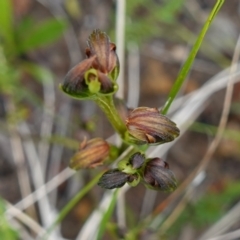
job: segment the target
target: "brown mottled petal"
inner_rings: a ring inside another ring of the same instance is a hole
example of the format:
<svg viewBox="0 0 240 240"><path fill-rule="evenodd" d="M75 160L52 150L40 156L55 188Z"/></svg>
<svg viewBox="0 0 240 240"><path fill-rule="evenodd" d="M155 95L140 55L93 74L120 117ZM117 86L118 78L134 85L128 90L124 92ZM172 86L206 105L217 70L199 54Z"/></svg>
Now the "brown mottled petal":
<svg viewBox="0 0 240 240"><path fill-rule="evenodd" d="M83 78L84 74L91 66L96 56L94 56L92 57L84 60L71 69L67 74L64 80L63 87L65 90L66 88L68 92L77 92L80 90L82 90L84 82L83 83Z"/></svg>
<svg viewBox="0 0 240 240"><path fill-rule="evenodd" d="M145 167L144 171L143 178L146 184L151 188L155 190L170 191L174 190L176 187L176 180L174 174L169 169L169 168L168 164L161 159L159 158L152 158L154 159L149 159Z"/></svg>
<svg viewBox="0 0 240 240"><path fill-rule="evenodd" d="M109 59L108 72L112 71L114 68L115 67L119 67L119 61L118 57L116 53L116 45L114 43L110 43L110 50Z"/></svg>
<svg viewBox="0 0 240 240"><path fill-rule="evenodd" d="M87 42L89 46L91 54L91 55L96 54L97 58L96 57L96 61L94 61L93 68L95 68L99 70L104 73L107 73L109 68L109 62L110 46L110 42L109 38L106 33L102 32L101 31L97 29L98 30L94 30L92 34L90 35L88 40Z"/></svg>
<svg viewBox="0 0 240 240"><path fill-rule="evenodd" d="M109 154L110 147L106 141L100 138L95 138L86 142L86 140L83 141L83 144L80 145L81 147L78 152L74 155L70 161L69 167L76 170L83 168L92 168L103 164L103 163L107 158Z"/></svg>
<svg viewBox="0 0 240 240"><path fill-rule="evenodd" d="M175 139L179 134L179 130L174 122L173 123L170 119L163 115L155 108L140 107L133 110L129 115L126 121L126 125L130 134L134 137L140 140L150 144L155 144L155 143L159 144L171 141Z"/></svg>
<svg viewBox="0 0 240 240"><path fill-rule="evenodd" d="M125 173L120 171L117 169L111 169L113 170L109 170L103 174L98 183L98 185L102 187L102 188L109 189L119 188L123 186L128 180L129 179L129 175Z"/></svg>
<svg viewBox="0 0 240 240"><path fill-rule="evenodd" d="M101 82L101 92L104 93L108 93L113 91L113 84L107 75L104 74L99 71L98 72L99 81Z"/></svg>

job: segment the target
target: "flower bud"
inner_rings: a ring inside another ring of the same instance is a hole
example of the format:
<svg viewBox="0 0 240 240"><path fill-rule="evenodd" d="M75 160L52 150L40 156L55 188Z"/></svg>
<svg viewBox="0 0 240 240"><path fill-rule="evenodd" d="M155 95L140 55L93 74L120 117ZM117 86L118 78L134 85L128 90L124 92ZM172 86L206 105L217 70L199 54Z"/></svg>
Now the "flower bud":
<svg viewBox="0 0 240 240"><path fill-rule="evenodd" d="M138 144L150 144L155 145L164 143L172 141L178 136L180 132L175 123L165 116L161 114L156 108L140 107L135 109L131 112L126 120L126 125L132 141Z"/></svg>
<svg viewBox="0 0 240 240"><path fill-rule="evenodd" d="M147 186L148 187L154 190L171 191L172 191L177 188L176 187L176 180L174 174L169 169L169 165L161 159L159 158L155 158L151 159L148 159L144 169L143 172L143 178L144 182Z"/></svg>
<svg viewBox="0 0 240 240"><path fill-rule="evenodd" d="M135 174L139 168L141 168L145 160L145 156L139 152L136 153L135 153L128 159L124 159L119 162L117 166L120 171L130 174Z"/></svg>
<svg viewBox="0 0 240 240"><path fill-rule="evenodd" d="M70 161L69 167L75 170L81 169L84 168L93 168L103 164L104 161L108 159L110 147L106 141L100 138L95 138L88 141L85 139L80 145L79 151L74 155Z"/></svg>
<svg viewBox="0 0 240 240"><path fill-rule="evenodd" d="M115 81L118 75L119 71L119 63L118 58L116 52L116 48L115 44L110 42L109 38L105 33L98 30L94 30L90 36L87 42L88 46L86 49L86 54L87 58L71 69L67 74L65 78L64 83L59 87L66 93L73 97L80 98L89 98L93 97L97 94L111 94L115 93L118 87Z"/></svg>
<svg viewBox="0 0 240 240"><path fill-rule="evenodd" d="M141 168L145 160L145 158L144 154L142 154L139 152L138 152L134 154L130 157L129 162L133 169L137 169Z"/></svg>
<svg viewBox="0 0 240 240"><path fill-rule="evenodd" d="M118 188L122 187L125 183L129 181L132 182L134 179L135 178L131 175L124 172L122 172L118 169L112 169L110 170L109 170L103 174L98 183L98 185L102 187L102 188L111 189Z"/></svg>

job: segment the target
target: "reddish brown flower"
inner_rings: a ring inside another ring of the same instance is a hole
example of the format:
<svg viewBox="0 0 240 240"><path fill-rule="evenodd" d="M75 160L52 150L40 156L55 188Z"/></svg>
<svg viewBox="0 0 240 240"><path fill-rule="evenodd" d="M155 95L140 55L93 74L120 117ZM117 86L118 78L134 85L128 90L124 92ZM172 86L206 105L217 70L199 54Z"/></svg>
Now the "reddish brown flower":
<svg viewBox="0 0 240 240"><path fill-rule="evenodd" d="M95 94L109 94L114 93L117 89L117 85L115 82L119 72L119 63L118 58L116 52L116 47L114 43L111 43L109 38L105 33L98 30L94 30L90 36L87 42L88 46L86 49L86 54L87 58L71 69L67 74L64 81L63 85L61 85L61 89L66 93L74 97L81 98L86 98L90 97Z"/></svg>
<svg viewBox="0 0 240 240"><path fill-rule="evenodd" d="M119 188L123 186L125 183L129 183L131 186L132 182L134 187L136 185L135 182L135 180L138 184L139 175L137 174L130 174L123 172L118 169L113 169L106 171L99 180L98 185L102 187L102 188L109 189Z"/></svg>
<svg viewBox="0 0 240 240"><path fill-rule="evenodd" d="M169 165L161 159L159 158L151 158L153 159L148 159L144 169L143 172L143 179L146 186L154 190L171 191L176 189L176 180L174 175L170 169L169 171Z"/></svg>
<svg viewBox="0 0 240 240"><path fill-rule="evenodd" d="M74 155L70 161L69 167L75 170L81 169L84 168L93 168L103 164L104 161L108 159L110 147L106 141L100 138L95 138L88 141L84 140L80 145L79 151Z"/></svg>
<svg viewBox="0 0 240 240"><path fill-rule="evenodd" d="M128 131L133 138L131 139L139 144L160 144L172 141L178 136L180 132L175 123L165 116L161 114L156 108L140 107L135 109L131 112L126 120L126 124Z"/></svg>

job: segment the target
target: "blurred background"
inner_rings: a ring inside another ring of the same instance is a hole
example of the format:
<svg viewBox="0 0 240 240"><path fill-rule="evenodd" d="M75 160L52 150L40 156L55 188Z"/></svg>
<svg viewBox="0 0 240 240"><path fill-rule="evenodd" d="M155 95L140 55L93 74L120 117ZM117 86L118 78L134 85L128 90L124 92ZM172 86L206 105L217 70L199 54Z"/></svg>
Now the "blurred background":
<svg viewBox="0 0 240 240"><path fill-rule="evenodd" d="M125 1L95 0L1 0L0 5L0 194L1 199L0 204L0 239L6 240L25 239L34 239L52 223L59 212L73 196L94 177L99 170L83 170L76 173L67 168L69 161L84 138L100 137L109 138L114 132L104 115L93 102L72 100L58 89L69 69L85 58L86 40L93 30L98 28L106 32L117 46L120 55L122 76L119 97L123 98L129 107L145 106L162 108L181 67L216 1L212 0L150 0L128 1L122 6ZM123 235L152 215L150 224L144 226L139 232L138 239L178 239L182 240L201 239L240 239L240 140L240 83L236 83L233 91L229 116L220 142L216 150L207 162L207 167L199 174L193 177L175 194L149 191L141 185L124 192L124 208L117 208L125 212L125 223L123 227L119 226L119 212L114 211L101 239L125 239ZM217 132L219 121L221 117L229 70L240 30L240 2L236 0L226 1L210 28L197 56L191 71L179 95L180 99L169 114L170 118L176 113L182 114L181 137L159 155L168 162L178 181L179 186L193 173L202 160ZM91 238L81 237L81 232L90 215L97 209L105 191L96 186L89 191L60 224L51 239L77 239L86 240ZM240 80L240 67L233 74L235 83ZM239 233L232 238L219 236L227 233ZM29 225L23 220L28 216L34 221ZM191 103L193 96L199 96L197 103ZM217 84L225 77L221 87ZM30 195L40 187L42 190ZM210 86L211 80L217 81Z"/></svg>

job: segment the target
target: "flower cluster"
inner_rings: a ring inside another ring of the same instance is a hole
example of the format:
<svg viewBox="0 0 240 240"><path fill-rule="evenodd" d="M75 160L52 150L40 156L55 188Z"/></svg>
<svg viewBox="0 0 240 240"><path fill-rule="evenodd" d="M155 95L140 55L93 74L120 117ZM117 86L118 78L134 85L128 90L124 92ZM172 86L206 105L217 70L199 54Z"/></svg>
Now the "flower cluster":
<svg viewBox="0 0 240 240"><path fill-rule="evenodd" d="M89 37L87 42L88 46L85 51L87 58L71 69L67 74L65 78L64 82L60 87L65 93L73 97L81 99L92 98L96 97L96 95L106 95L115 93L118 88L116 82L119 72L119 63L118 58L116 52L116 45L110 42L109 37L103 32L99 30L95 30Z"/></svg>
<svg viewBox="0 0 240 240"><path fill-rule="evenodd" d="M126 182L131 186L136 186L140 181L144 183L147 187L154 190L171 191L176 188L176 180L173 173L169 169L169 165L160 158L153 158L145 159L144 155L138 152L131 156L129 160L122 162L118 163L118 168L109 170L103 174L98 183L102 188L110 189L122 187Z"/></svg>
<svg viewBox="0 0 240 240"><path fill-rule="evenodd" d="M140 181L149 188L156 190L170 191L176 189L176 181L174 175L169 169L169 165L160 158L145 158L144 154L138 152L138 145L157 145L166 143L172 141L179 136L180 132L176 124L167 117L161 114L157 108L139 107L130 111L121 106L123 113L119 114L114 104L113 98L113 94L117 91L118 87L116 80L119 73L119 61L116 52L116 45L111 42L107 34L98 30L94 30L87 41L86 58L68 72L61 87L62 91L74 98L83 99L91 99L95 101L105 113L111 123L115 129L123 139L125 144L133 145L136 152L128 159L124 159L118 163L117 168L106 171L100 179L98 185L106 189L110 189L122 187L126 183L132 186L136 186ZM112 155L110 146L106 141L100 138L95 138L89 141L85 140L81 143L78 152L71 158L69 166L73 169L78 170L84 168L93 168L101 165L111 158Z"/></svg>

